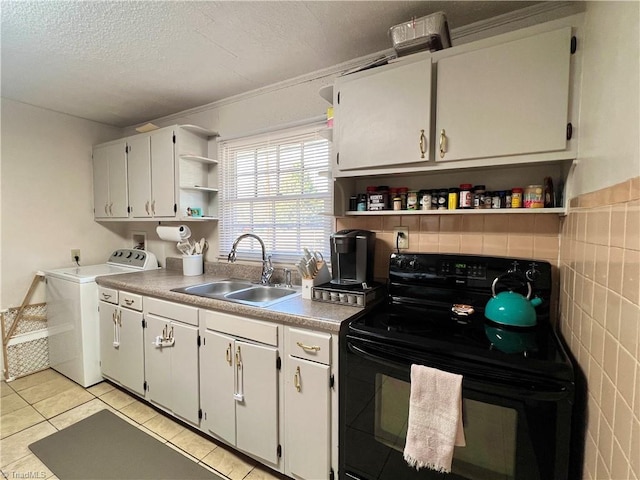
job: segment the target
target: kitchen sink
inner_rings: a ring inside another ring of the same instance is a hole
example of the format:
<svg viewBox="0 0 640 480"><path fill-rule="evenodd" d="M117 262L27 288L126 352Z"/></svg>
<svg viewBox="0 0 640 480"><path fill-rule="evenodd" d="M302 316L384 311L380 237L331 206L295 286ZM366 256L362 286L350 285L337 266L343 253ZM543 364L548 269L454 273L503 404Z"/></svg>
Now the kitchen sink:
<svg viewBox="0 0 640 480"><path fill-rule="evenodd" d="M265 286L255 286L250 288L231 293L225 296L228 299L246 302L259 303L270 302L299 293L295 289L288 288Z"/></svg>
<svg viewBox="0 0 640 480"><path fill-rule="evenodd" d="M287 299L295 297L301 293L299 288L265 285L258 284L243 280L228 279L220 281L212 282L173 289L171 291L239 303L257 307L266 307Z"/></svg>
<svg viewBox="0 0 640 480"><path fill-rule="evenodd" d="M224 280L222 281L212 282L171 290L174 291L201 296L215 296L222 295L240 290L249 288L256 285L248 281L234 280Z"/></svg>

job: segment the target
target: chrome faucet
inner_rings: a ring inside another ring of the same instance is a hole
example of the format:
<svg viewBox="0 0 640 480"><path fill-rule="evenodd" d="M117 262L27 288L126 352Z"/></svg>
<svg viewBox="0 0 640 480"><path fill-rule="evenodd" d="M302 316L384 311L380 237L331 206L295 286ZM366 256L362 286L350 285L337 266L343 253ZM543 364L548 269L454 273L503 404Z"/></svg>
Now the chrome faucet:
<svg viewBox="0 0 640 480"><path fill-rule="evenodd" d="M263 264L261 276L261 283L265 285L269 283L271 277L274 271L271 261L271 255L267 256L265 244L259 236L251 233L247 233L239 236L234 242L231 250L228 255L228 262L233 263L236 261L236 251L238 243L245 238L249 237L256 239L260 243L262 251L262 262Z"/></svg>

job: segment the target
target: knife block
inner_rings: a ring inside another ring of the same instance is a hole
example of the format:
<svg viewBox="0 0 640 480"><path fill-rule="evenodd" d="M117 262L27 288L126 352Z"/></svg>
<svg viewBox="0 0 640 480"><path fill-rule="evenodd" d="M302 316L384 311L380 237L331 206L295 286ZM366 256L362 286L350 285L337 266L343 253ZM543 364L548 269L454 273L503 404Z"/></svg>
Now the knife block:
<svg viewBox="0 0 640 480"><path fill-rule="evenodd" d="M302 279L302 299L312 299L313 292L312 291L314 286L323 284L329 282L331 279L331 275L328 269L326 262L323 261L318 263L319 270L315 277L310 279Z"/></svg>

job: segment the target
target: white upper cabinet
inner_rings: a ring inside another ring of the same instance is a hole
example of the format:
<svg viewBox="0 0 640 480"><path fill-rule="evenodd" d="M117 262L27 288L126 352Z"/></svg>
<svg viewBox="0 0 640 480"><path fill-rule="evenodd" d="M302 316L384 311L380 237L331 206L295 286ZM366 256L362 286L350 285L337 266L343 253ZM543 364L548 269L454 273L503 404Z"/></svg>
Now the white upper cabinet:
<svg viewBox="0 0 640 480"><path fill-rule="evenodd" d="M419 54L411 59L339 78L336 82L334 92L335 115L334 120L334 173L362 169L374 169L381 166L413 165L427 162L430 157L431 80L432 74L431 58L427 55Z"/></svg>
<svg viewBox="0 0 640 480"><path fill-rule="evenodd" d="M436 161L461 160L565 151L567 144L567 130L569 97L571 29L568 27L441 59L437 62L436 141Z"/></svg>
<svg viewBox="0 0 640 480"><path fill-rule="evenodd" d="M127 166L126 143L123 139L96 146L93 150L93 173L94 195L94 215L96 219L128 218L127 177Z"/></svg>
<svg viewBox="0 0 640 480"><path fill-rule="evenodd" d="M158 130L149 134L136 135L127 139L128 149L128 172L130 205L132 218L170 218L175 217L175 188L174 133L174 129L171 127Z"/></svg>
<svg viewBox="0 0 640 480"><path fill-rule="evenodd" d="M150 153L150 138L147 134L128 138L127 145L128 171L129 187L129 196L131 211L132 218L144 218L151 217L151 176Z"/></svg>
<svg viewBox="0 0 640 480"><path fill-rule="evenodd" d="M217 160L208 157L210 150L216 150L215 139L217 133L192 125L174 125L94 147L94 204L95 218L101 220L111 219L150 220L158 219L207 220L217 219L218 209L218 177Z"/></svg>

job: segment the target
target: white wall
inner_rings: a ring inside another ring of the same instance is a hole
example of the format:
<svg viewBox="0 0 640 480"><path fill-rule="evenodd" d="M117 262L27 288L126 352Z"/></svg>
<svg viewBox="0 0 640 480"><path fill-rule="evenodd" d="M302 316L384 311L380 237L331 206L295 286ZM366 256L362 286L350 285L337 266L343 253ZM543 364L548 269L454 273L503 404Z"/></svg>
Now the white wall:
<svg viewBox="0 0 640 480"><path fill-rule="evenodd" d="M594 191L617 184L640 175L640 100L639 95L640 75L639 71L640 53L639 27L640 23L640 1L608 2L588 2L586 12L584 38L584 45L579 45L583 50L582 81L582 93L578 128L579 142L579 152L573 194L577 195Z"/></svg>
<svg viewBox="0 0 640 480"><path fill-rule="evenodd" d="M0 254L2 258L1 272L0 307L5 308L20 305L36 271L73 265L70 254L72 247L81 249L81 264L103 263L108 254L117 247L125 246L123 237L117 233L118 227L108 229L93 221L93 195L91 145L119 137L122 130L24 104L2 98L1 103L1 231ZM44 286L40 285L31 303L45 302Z"/></svg>

